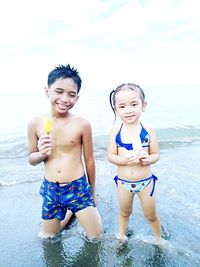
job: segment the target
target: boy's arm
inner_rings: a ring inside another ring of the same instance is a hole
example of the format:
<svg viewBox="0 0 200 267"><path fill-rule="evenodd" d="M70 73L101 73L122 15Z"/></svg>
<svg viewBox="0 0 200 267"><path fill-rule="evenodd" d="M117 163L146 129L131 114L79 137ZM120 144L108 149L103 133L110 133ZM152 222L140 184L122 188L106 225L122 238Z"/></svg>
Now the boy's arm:
<svg viewBox="0 0 200 267"><path fill-rule="evenodd" d="M123 157L118 155L117 146L115 141L116 131L114 128L113 130L111 130L109 138L107 153L108 159L110 162L119 166L126 165L128 164L128 162L127 158Z"/></svg>
<svg viewBox="0 0 200 267"><path fill-rule="evenodd" d="M31 165L35 165L45 160L47 156L47 155L40 150L39 150L38 146L38 142L39 140L37 134L37 119L33 120L28 124L28 142L29 154L28 158L29 162Z"/></svg>
<svg viewBox="0 0 200 267"><path fill-rule="evenodd" d="M90 123L86 121L84 124L82 136L82 141L83 149L84 161L87 175L89 183L91 186L93 190L93 195L94 201L96 196L95 193L96 189L95 184L95 163L93 153L93 149L92 132Z"/></svg>

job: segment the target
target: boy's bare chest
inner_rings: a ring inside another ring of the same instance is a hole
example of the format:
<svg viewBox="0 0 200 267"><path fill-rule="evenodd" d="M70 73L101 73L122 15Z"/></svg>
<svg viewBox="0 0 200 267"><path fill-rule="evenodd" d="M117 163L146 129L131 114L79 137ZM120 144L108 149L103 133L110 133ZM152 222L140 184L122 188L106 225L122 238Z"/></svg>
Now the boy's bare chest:
<svg viewBox="0 0 200 267"><path fill-rule="evenodd" d="M82 129L79 123L59 123L53 122L51 136L52 136L52 140L55 147L69 147L77 145L81 143L82 135ZM39 126L38 133L39 138L43 133L44 135L43 121Z"/></svg>
<svg viewBox="0 0 200 267"><path fill-rule="evenodd" d="M70 128L68 129L58 129L55 131L54 129L52 132L52 138L55 146L74 146L81 143L81 132L76 130L72 128L70 130Z"/></svg>

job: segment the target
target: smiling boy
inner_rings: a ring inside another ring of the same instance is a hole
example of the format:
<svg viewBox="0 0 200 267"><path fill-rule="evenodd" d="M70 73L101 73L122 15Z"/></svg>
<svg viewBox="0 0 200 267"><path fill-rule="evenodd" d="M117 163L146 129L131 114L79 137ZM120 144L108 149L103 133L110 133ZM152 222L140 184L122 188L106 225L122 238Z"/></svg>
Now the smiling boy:
<svg viewBox="0 0 200 267"><path fill-rule="evenodd" d="M87 235L95 237L99 236L102 232L102 225L101 218L95 204L96 202L95 195L95 164L93 154L92 132L90 123L85 119L79 116L72 114L70 111L78 100L82 81L77 70L69 65L61 65L56 67L48 74L48 87L45 88L45 92L50 101L51 109L49 113L37 117L31 120L28 126L29 158L30 165L35 165L44 161L44 179L40 189L40 193L43 198L42 217L42 232L48 236L53 236L61 230L65 225L72 213L74 213ZM52 121L52 132L49 134L44 132L44 119L50 117Z"/></svg>

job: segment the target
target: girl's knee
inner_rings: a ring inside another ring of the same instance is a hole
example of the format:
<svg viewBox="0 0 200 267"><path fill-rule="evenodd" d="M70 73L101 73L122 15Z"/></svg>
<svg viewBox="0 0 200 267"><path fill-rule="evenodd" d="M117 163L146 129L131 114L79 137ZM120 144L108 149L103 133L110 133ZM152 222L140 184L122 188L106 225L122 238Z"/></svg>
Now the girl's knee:
<svg viewBox="0 0 200 267"><path fill-rule="evenodd" d="M132 210L120 210L120 216L124 218L129 218L132 213Z"/></svg>
<svg viewBox="0 0 200 267"><path fill-rule="evenodd" d="M156 212L153 212L149 213L144 213L145 218L150 222L154 222L157 221L158 218Z"/></svg>

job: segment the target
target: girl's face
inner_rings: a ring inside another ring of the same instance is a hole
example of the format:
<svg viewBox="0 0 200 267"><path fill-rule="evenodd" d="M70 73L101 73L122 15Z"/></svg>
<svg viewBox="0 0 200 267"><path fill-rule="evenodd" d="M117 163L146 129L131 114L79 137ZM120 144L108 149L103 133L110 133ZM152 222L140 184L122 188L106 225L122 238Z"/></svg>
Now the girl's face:
<svg viewBox="0 0 200 267"><path fill-rule="evenodd" d="M126 123L132 123L137 121L140 117L145 108L146 104L147 103L142 103L142 101L137 91L132 90L127 88L128 89L123 89L116 94L115 97L115 108L116 112L120 119Z"/></svg>
<svg viewBox="0 0 200 267"><path fill-rule="evenodd" d="M69 78L65 78L67 79L58 79L52 84L50 88L46 88L46 92L50 100L52 106L52 110L56 113L61 114L65 114L73 107L76 102L78 98L77 91L78 93L77 87L73 80Z"/></svg>

